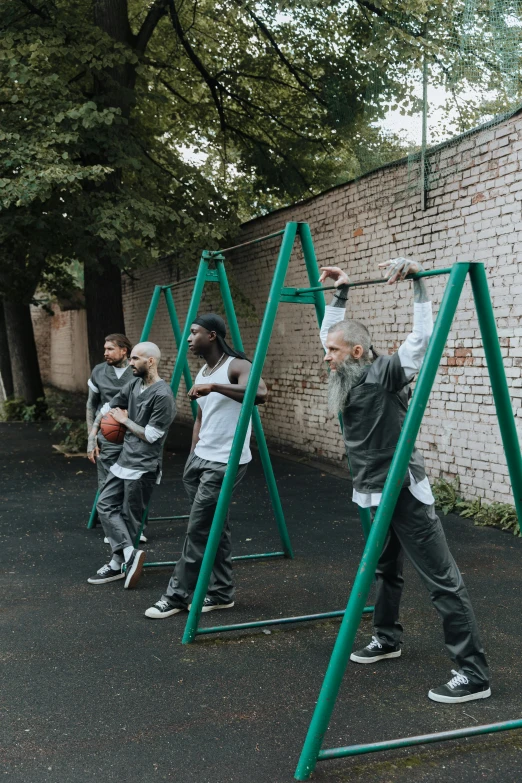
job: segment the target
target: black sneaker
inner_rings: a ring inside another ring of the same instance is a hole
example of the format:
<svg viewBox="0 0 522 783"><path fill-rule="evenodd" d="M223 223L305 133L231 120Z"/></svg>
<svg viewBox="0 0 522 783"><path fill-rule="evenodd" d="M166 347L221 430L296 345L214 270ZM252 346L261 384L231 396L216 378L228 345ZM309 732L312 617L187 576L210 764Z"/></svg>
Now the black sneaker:
<svg viewBox="0 0 522 783"><path fill-rule="evenodd" d="M386 659L396 658L401 656L401 650L400 646L391 646L380 643L376 637L372 635L372 641L366 647L351 654L349 659L355 662L365 664L371 664Z"/></svg>
<svg viewBox="0 0 522 783"><path fill-rule="evenodd" d="M160 599L154 606L147 609L144 614L149 618L160 619L168 617L186 610L186 607L174 606L164 599Z"/></svg>
<svg viewBox="0 0 522 783"><path fill-rule="evenodd" d="M143 563L145 559L145 552L142 550L138 550L134 549L132 554L126 563L125 574L126 579L125 580L124 588L128 589L132 588L136 585L142 574L143 568Z"/></svg>
<svg viewBox="0 0 522 783"><path fill-rule="evenodd" d="M453 678L448 682L440 687L429 690L428 697L434 701L444 703L460 703L480 699L484 699L491 696L491 690L488 683L476 684L471 683L464 673L452 670Z"/></svg>
<svg viewBox="0 0 522 783"><path fill-rule="evenodd" d="M91 577L86 581L91 584L103 584L122 579L124 579L126 575L119 569L113 569L108 563L98 570L95 576Z"/></svg>
<svg viewBox="0 0 522 783"><path fill-rule="evenodd" d="M207 596L204 600L202 610L203 613L213 611L213 610L230 609L234 607L235 603L236 602L232 601L227 603L220 602L219 600Z"/></svg>

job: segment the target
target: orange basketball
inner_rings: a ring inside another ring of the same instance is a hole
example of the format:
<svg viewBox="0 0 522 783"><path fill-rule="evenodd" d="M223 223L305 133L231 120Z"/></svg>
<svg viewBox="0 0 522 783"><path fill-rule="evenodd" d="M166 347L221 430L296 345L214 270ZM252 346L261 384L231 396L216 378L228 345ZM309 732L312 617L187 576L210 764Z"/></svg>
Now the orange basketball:
<svg viewBox="0 0 522 783"><path fill-rule="evenodd" d="M103 435L109 442L119 444L123 442L126 431L126 427L115 420L113 416L109 413L107 413L101 418L100 428Z"/></svg>

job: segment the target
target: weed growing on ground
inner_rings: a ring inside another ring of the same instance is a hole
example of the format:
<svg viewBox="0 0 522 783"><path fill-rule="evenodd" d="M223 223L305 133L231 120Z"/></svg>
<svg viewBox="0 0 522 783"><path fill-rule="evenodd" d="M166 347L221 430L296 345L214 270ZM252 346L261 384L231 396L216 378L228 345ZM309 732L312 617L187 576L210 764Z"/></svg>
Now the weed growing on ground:
<svg viewBox="0 0 522 783"><path fill-rule="evenodd" d="M45 398L38 398L35 404L29 405L21 398L11 398L4 401L0 407L0 421L15 421L32 422L44 420L48 418L46 402Z"/></svg>
<svg viewBox="0 0 522 783"><path fill-rule="evenodd" d="M47 420L54 422L53 430L61 435L63 439L59 445L69 452L74 453L85 452L87 447L87 434L85 420L75 420L65 415L69 402L68 393L49 388L45 390L45 398L39 398L34 405L27 405L22 398L12 398L4 401L0 407L0 421L21 422L32 423Z"/></svg>
<svg viewBox="0 0 522 783"><path fill-rule="evenodd" d="M457 475L452 481L440 478L435 481L432 487L436 505L445 514L454 512L465 518L473 519L475 526L489 526L512 532L516 536L521 536L515 507L511 504L495 502L491 504L484 503L482 499L466 500L460 496L460 480Z"/></svg>

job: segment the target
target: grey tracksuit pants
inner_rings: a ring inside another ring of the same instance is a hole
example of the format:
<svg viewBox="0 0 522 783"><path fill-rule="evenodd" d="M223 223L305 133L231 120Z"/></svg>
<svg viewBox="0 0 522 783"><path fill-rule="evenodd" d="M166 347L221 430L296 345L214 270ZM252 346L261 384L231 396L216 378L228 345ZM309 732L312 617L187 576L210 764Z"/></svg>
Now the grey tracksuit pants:
<svg viewBox="0 0 522 783"><path fill-rule="evenodd" d="M403 586L403 564L405 552L430 594L431 600L443 623L444 640L450 656L457 669L462 671L473 683L489 683L489 671L468 593L459 570L449 550L442 526L433 506L426 505L417 500L407 488L402 488L376 572L376 595L374 617L375 634L379 641L388 645L398 645L401 641L403 627L399 621L399 607Z"/></svg>
<svg viewBox="0 0 522 783"><path fill-rule="evenodd" d="M184 471L183 480L191 505L187 531L181 554L177 562L165 593L162 598L174 606L188 606L197 582L213 518L226 470L227 464L214 462L202 459L193 452L189 456ZM228 512L217 553L207 594L221 603L231 603L234 599L234 588L231 557L231 533ZM234 490L247 472L247 464L239 465Z"/></svg>
<svg viewBox="0 0 522 783"><path fill-rule="evenodd" d="M152 472L145 473L141 478L133 480L119 478L109 471L97 503L97 511L105 534L109 540L112 552L116 559L122 559L123 548L130 546L134 547L134 543L140 528L144 512L150 500L156 481L156 474Z"/></svg>
<svg viewBox="0 0 522 783"><path fill-rule="evenodd" d="M98 484L98 490L102 489L109 473L110 468L117 460L121 452L121 445L115 446L109 443L105 442L101 446L99 442L100 450L99 456L96 461Z"/></svg>

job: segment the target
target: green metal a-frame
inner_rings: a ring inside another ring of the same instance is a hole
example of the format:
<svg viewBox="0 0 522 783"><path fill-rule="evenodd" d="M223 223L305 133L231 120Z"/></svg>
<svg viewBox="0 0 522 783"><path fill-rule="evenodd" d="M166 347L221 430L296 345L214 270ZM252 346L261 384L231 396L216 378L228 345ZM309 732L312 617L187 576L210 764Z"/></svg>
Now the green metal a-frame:
<svg viewBox="0 0 522 783"><path fill-rule="evenodd" d="M317 761L350 756L520 728L522 723L520 719L438 733L403 738L374 743L321 750L359 625L361 611L368 593L412 452L466 278L470 279L505 453L520 527L522 522L522 459L485 271L483 263L457 263L449 270L438 270L450 274L428 348L385 484L380 505L377 510L354 583L295 774L296 780L307 780L315 768Z"/></svg>
<svg viewBox="0 0 522 783"><path fill-rule="evenodd" d="M155 287L140 340L148 339L158 307L163 292L178 351L170 384L175 398L178 392L182 375L188 391L193 384L187 359L188 341L191 325L196 317L206 283L218 284L222 298L229 327L234 345L238 350L244 350L224 263L224 258L221 254L210 251L203 251L196 276L168 285ZM279 557L293 558L293 552L260 417L257 408L252 413L252 423L282 546L282 551L233 556L233 561ZM171 289L195 281L182 334ZM146 568L174 566L177 561L164 561L143 564ZM195 419L197 411L197 402L191 401L192 414ZM177 519L186 517L171 517L151 518L157 520ZM210 268L210 263L214 263L214 269Z"/></svg>
<svg viewBox="0 0 522 783"><path fill-rule="evenodd" d="M344 610L318 614L258 621L222 626L198 628L200 617L230 500L250 417L255 421L258 414L255 404L255 398L278 308L280 302L314 305L319 326L323 321L325 311L324 288L319 285L318 266L309 226L305 223L290 222L282 230L236 247L242 247L282 235L278 258L247 385L227 467L212 524L182 641L186 644L192 643L197 635L325 619L344 615ZM309 281L311 287L306 289L284 288L283 286L295 240L299 237ZM182 363L187 350L186 343L191 323L197 311L189 308L184 333L172 382L174 391L180 382ZM201 261L213 259L218 275L224 275L224 253L237 248L229 248L218 251L205 251ZM365 538L369 533L371 525L370 510L358 507L359 514ZM226 312L236 346L240 347L233 329L231 317ZM193 297L197 296L198 284L196 280ZM361 611L370 612L374 607L363 607Z"/></svg>

